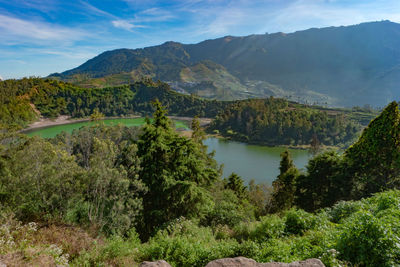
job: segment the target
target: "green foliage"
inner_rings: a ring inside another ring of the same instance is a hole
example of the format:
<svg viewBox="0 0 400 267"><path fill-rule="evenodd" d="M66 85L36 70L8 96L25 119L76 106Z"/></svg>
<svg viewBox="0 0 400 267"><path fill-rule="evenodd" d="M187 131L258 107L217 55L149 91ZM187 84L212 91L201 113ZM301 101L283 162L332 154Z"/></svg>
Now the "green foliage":
<svg viewBox="0 0 400 267"><path fill-rule="evenodd" d="M255 214L256 218L257 218L266 214L267 213L267 209L266 208L271 206L270 202L271 202L272 189L271 186L264 184L255 184L254 180L249 181L248 190L248 201L254 206L255 210Z"/></svg>
<svg viewBox="0 0 400 267"><path fill-rule="evenodd" d="M400 132L399 128L400 120L400 114L398 104L392 101L382 112L378 117L371 122L369 126L365 129L357 142L346 150L344 154L340 155L333 151L320 154L310 160L306 167L308 173L298 176L296 184L296 204L300 207L309 211L313 211L320 208L332 206L338 201L343 200L359 199L363 197L369 196L374 193L395 188L399 188L400 184Z"/></svg>
<svg viewBox="0 0 400 267"><path fill-rule="evenodd" d="M8 137L2 141L9 140L3 152L2 171L5 174L0 177L0 204L11 207L20 220L59 221L69 222L96 228L101 232L109 234L116 233L124 234L135 225L142 206L142 201L138 194L147 190L138 178L139 160L136 154L137 146L123 139L130 137L128 129L122 132L120 127L107 127L103 126L99 128L84 128L69 135L61 135L52 141L54 144L39 138L28 139L15 136L13 141ZM121 132L126 134L122 139ZM108 139L106 136L114 136Z"/></svg>
<svg viewBox="0 0 400 267"><path fill-rule="evenodd" d="M373 120L363 132L359 140L348 149L344 154L348 164L347 171L352 177L354 181L354 190L353 194L358 197L368 196L375 192L383 191L389 188L398 188L400 185L400 118L399 106L396 102L391 102L382 112L377 118Z"/></svg>
<svg viewBox="0 0 400 267"><path fill-rule="evenodd" d="M290 234L295 234L297 235L302 234L308 230L312 229L314 227L315 223L315 217L310 214L302 210L291 209L286 212L285 213L285 233Z"/></svg>
<svg viewBox="0 0 400 267"><path fill-rule="evenodd" d="M205 208L210 205L211 199L206 187L218 178L218 173L215 168L215 163L204 151L201 143L180 136L171 128L169 119L165 115L165 110L157 100L155 103L156 110L153 123L144 126L143 132L138 141L138 154L141 160L142 169L139 173L139 176L149 190L143 197L144 201L144 221L141 233L145 236L151 234L156 227L182 216L188 217L199 216L205 212Z"/></svg>
<svg viewBox="0 0 400 267"><path fill-rule="evenodd" d="M259 222L256 226L254 230L249 234L249 238L253 240L255 240L261 243L261 242L265 242L271 239L276 239L280 238L284 235L285 231L285 227L286 227L284 219L276 215L271 215L267 216L261 217Z"/></svg>
<svg viewBox="0 0 400 267"><path fill-rule="evenodd" d="M246 186L244 186L243 181L241 177L235 173L232 173L227 179L225 182L226 182L225 188L233 191L239 199L244 199L246 198L248 194Z"/></svg>
<svg viewBox="0 0 400 267"><path fill-rule="evenodd" d="M90 116L90 120L92 121L96 121L100 120L104 118L104 114L100 112L98 112L100 111L96 108Z"/></svg>
<svg viewBox="0 0 400 267"><path fill-rule="evenodd" d="M210 132L217 130L223 135L240 141L270 145L309 145L315 137L325 145L347 145L353 141L360 129L360 126L345 117L342 112L334 112L336 115L330 115L326 112L315 108L310 108L303 105L295 104L283 99L276 99L272 97L268 99L252 99L235 102L223 110L213 121L209 128Z"/></svg>
<svg viewBox="0 0 400 267"><path fill-rule="evenodd" d="M366 211L356 213L345 221L339 233L339 237L337 243L337 248L341 253L340 257L345 260L358 264L360 266L393 266L399 263L400 255L398 246L399 234L398 230L399 224L395 222L400 220L399 213L397 212L396 216L387 220L377 217Z"/></svg>
<svg viewBox="0 0 400 267"><path fill-rule="evenodd" d="M354 213L361 210L363 208L363 204L361 202L357 201L339 201L339 202L335 204L332 208L327 208L327 211L331 221L335 223L339 223L346 219Z"/></svg>
<svg viewBox="0 0 400 267"><path fill-rule="evenodd" d="M25 220L39 219L44 217L57 217L65 212L68 199L72 198L81 193L83 189L81 185L82 178L81 171L75 162L73 157L59 147L53 145L39 138L33 138L25 141L20 139L20 143L11 146L7 152L9 159L6 165L6 171L7 175L0 178L2 186L7 195L3 197L5 204L11 206L15 211L17 216Z"/></svg>
<svg viewBox="0 0 400 267"><path fill-rule="evenodd" d="M194 122L195 135L192 140L179 136L173 129L160 102L156 101L154 119L141 129L119 126L109 127L102 125L81 128L71 134L63 133L51 140L29 138L6 129L0 130L0 216L6 217L8 209L14 212L19 220L61 224L71 223L92 230L96 235L105 234L103 241L75 254L71 264L87 266L94 265L133 265L142 260L164 259L177 266L203 266L211 260L224 257L245 256L261 261L292 261L315 257L321 258L327 266L350 264L360 266L391 266L400 264L398 244L400 237L400 192L395 190L377 194L372 197L358 201L335 203L339 200L359 197L355 192L360 188L362 194L370 195L371 184L381 184L374 191L397 187L398 139L398 107L393 103L366 129L358 142L342 155L332 151L317 155L307 164L307 173L299 175L288 153L283 153L280 168L280 174L274 184L273 201L277 207L277 214L260 217L266 213L264 208L269 202L269 188L251 183L247 189L238 175L232 174L226 182L220 179L220 169L203 144L199 126ZM31 259L26 246L37 246L39 251L55 260L55 264L65 264L65 251L59 246L36 245L27 226L1 217L0 233L1 253L23 253L23 259ZM328 206L333 206L312 214L297 208L281 211L292 206L294 193L297 206L313 211ZM368 156L379 157L384 163L374 166L375 160ZM6 237L15 241L4 246ZM372 180L367 179L367 173L360 166L368 170ZM142 244L138 235L148 242ZM383 138L374 143L374 138ZM380 152L380 147L389 157Z"/></svg>
<svg viewBox="0 0 400 267"><path fill-rule="evenodd" d="M93 119L98 119L103 116L111 116L130 115L135 113L150 114L154 111L151 102L158 99L168 108L170 115L214 117L222 108L229 104L228 102L221 102L204 100L199 98L180 94L172 91L168 85L164 83L154 83L150 80L142 80L129 85L103 88L82 88L71 84L49 79L31 78L25 78L20 80L12 80L0 81L0 123L8 125L17 125L25 127L29 123L37 119L39 111L41 116L52 118L62 115L68 115L74 117L87 117L93 115Z"/></svg>
<svg viewBox="0 0 400 267"><path fill-rule="evenodd" d="M235 226L241 222L248 222L254 219L254 215L253 208L249 203L238 198L234 191L230 190L219 190L213 193L214 204L212 207L208 207L208 210L204 217L201 221L203 225L215 227L219 225L227 225L231 227Z"/></svg>
<svg viewBox="0 0 400 267"><path fill-rule="evenodd" d="M163 230L158 232L154 237L150 239L148 243L143 245L141 252L141 260L155 260L164 259L172 265L175 266L205 266L209 261L220 258L234 256L237 243L235 240L228 239L222 240L216 240L210 228L200 227L190 221L182 220L178 220Z"/></svg>
<svg viewBox="0 0 400 267"><path fill-rule="evenodd" d="M343 169L344 169L342 156L340 156L336 151L327 151L311 159L306 166L307 174L299 176L296 182L296 204L300 207L307 210L312 211L319 208L332 206L336 202L348 196L351 189L350 179L343 176Z"/></svg>
<svg viewBox="0 0 400 267"><path fill-rule="evenodd" d="M299 174L299 172L293 163L289 151L285 150L281 155L280 168L280 173L277 178L273 183L273 190L271 203L269 204L268 211L271 212L276 212L282 210L288 209L294 204L294 200L296 187L296 180Z"/></svg>

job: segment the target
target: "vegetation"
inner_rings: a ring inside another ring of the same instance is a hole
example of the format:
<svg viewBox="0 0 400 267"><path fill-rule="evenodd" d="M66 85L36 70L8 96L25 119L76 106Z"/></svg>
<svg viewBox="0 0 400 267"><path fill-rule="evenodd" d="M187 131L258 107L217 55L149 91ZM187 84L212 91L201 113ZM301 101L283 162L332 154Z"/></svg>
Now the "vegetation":
<svg viewBox="0 0 400 267"><path fill-rule="evenodd" d="M223 101L207 100L191 95L185 95L174 92L167 84L159 82L155 83L147 79L128 85L106 88L81 88L71 84L48 79L30 78L26 78L19 80L8 80L0 82L0 87L2 94L0 113L0 123L9 127L24 127L39 117L52 118L65 115L77 118L88 117L92 120L98 120L105 116L125 116L134 114L147 115L155 112L151 102L158 99L171 115L194 117L194 116L215 118L208 132L218 132L223 135L241 141L271 145L291 145L295 146L308 145L314 141L326 145L344 146L349 144L354 140L361 128L360 123L373 113L359 109L355 111L326 109L319 107L309 107L279 99L270 98L266 100L257 99L238 101Z"/></svg>
<svg viewBox="0 0 400 267"><path fill-rule="evenodd" d="M400 115L398 104L393 102L364 130L359 140L341 155L329 151L317 155L309 161L306 172L302 173L295 168L288 152L282 153L279 175L272 188L251 183L247 187L238 175L233 173L225 180L221 180L221 170L202 142L204 135L196 119L192 122L193 138L181 137L172 129L161 102L155 101L153 119L142 128L98 125L75 130L72 134L63 133L52 139L31 138L17 133L10 127L0 128L0 261L10 265L52 265L92 266L107 265L120 266L133 265L145 260L165 259L175 266L202 266L216 258L240 256L249 257L261 262L276 261L287 262L315 257L319 258L328 266L392 266L400 264L398 242L400 235L399 146L398 148ZM99 107L93 118L101 116Z"/></svg>
<svg viewBox="0 0 400 267"><path fill-rule="evenodd" d="M236 37L229 36L187 45L175 42L167 42L157 46L134 49L119 49L102 53L78 67L59 74L53 74L52 77L90 87L116 86L133 82L143 76L170 83L176 89L220 100L234 100L255 97L265 98L271 96L289 99L302 103L349 107L368 103L376 107L382 107L387 104L388 99L399 99L398 78L400 74L398 69L400 40L400 25L389 21L381 21L343 27L315 28L288 34L281 33L263 34ZM351 44L348 43L351 35Z"/></svg>
<svg viewBox="0 0 400 267"><path fill-rule="evenodd" d="M25 78L20 80L8 80L0 82L0 101L1 105L0 112L0 123L10 126L25 126L36 119L39 114L44 117L52 118L62 115L68 115L72 117L87 117L97 113L97 115L114 116L118 116L135 114L148 115L154 112L151 102L157 99L169 110L170 115L189 116L213 117L229 103L227 102L208 101L197 97L179 94L171 90L167 84L163 83L155 83L148 79L128 85L116 87L98 89L94 88L90 89L77 87L71 84L48 79L30 78Z"/></svg>
<svg viewBox="0 0 400 267"><path fill-rule="evenodd" d="M309 145L315 138L319 142L325 145L349 145L356 137L361 126L341 113L330 115L326 112L300 105L281 99L276 99L272 98L266 99L255 99L235 102L218 115L209 127L210 132L217 130L221 134L236 140L253 143L257 143L269 145Z"/></svg>

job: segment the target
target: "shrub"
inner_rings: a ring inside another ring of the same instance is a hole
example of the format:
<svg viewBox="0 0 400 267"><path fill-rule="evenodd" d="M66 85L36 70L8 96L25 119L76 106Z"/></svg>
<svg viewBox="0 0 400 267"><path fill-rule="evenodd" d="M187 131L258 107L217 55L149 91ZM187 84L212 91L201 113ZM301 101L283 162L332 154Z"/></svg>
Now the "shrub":
<svg viewBox="0 0 400 267"><path fill-rule="evenodd" d="M340 253L340 258L351 262L354 264L361 266L392 266L400 263L399 236L400 223L398 216L394 226L393 221L375 217L373 214L367 211L360 211L353 215L341 225L336 245L337 249Z"/></svg>
<svg viewBox="0 0 400 267"><path fill-rule="evenodd" d="M363 207L362 203L358 201L341 201L337 203L331 208L326 209L329 217L331 221L335 223L339 223L340 221L345 219L352 215L354 213L362 209Z"/></svg>
<svg viewBox="0 0 400 267"><path fill-rule="evenodd" d="M209 227L199 227L193 222L185 220L179 220L168 227L167 229L159 231L156 235L140 248L140 260L149 260L153 261L162 259L167 261L173 266L204 266L209 262L215 259L235 256L235 250L238 244L236 241L231 239L217 240Z"/></svg>
<svg viewBox="0 0 400 267"><path fill-rule="evenodd" d="M251 232L250 237L252 240L256 240L260 242L267 241L268 239L281 237L284 233L285 229L285 223L282 218L276 215L269 215L271 216L267 216L260 218L260 221L253 232Z"/></svg>
<svg viewBox="0 0 400 267"><path fill-rule="evenodd" d="M313 228L315 224L315 216L302 210L291 209L285 213L285 233L290 234L296 234L294 235L302 234L306 231Z"/></svg>

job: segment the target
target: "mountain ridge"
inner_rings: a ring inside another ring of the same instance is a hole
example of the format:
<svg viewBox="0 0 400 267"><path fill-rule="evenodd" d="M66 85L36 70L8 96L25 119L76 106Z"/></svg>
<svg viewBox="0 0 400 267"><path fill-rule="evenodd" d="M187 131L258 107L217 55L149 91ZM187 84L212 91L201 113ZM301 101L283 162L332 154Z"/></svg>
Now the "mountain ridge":
<svg viewBox="0 0 400 267"><path fill-rule="evenodd" d="M241 37L229 36L207 40L194 44L183 44L171 41L156 46L134 49L123 48L104 52L76 68L51 76L78 83L85 79L90 87L91 79L114 79L121 84L129 80L114 77L123 74L134 80L144 76L170 83L174 89L183 92L196 94L205 97L225 100L273 96L282 97L301 102L340 106L349 106L369 104L376 106L382 106L392 100L400 97L398 86L400 82L400 24L388 21L380 21L348 26L316 28L289 33L255 34ZM214 74L210 75L209 68L196 68L198 72L187 81L183 75L205 61L214 63Z"/></svg>

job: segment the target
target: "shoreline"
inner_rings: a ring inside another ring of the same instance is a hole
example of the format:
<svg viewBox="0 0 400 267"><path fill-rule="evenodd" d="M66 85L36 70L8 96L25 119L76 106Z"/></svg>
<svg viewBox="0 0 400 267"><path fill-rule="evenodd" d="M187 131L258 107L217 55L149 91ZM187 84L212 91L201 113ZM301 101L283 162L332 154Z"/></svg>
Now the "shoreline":
<svg viewBox="0 0 400 267"><path fill-rule="evenodd" d="M246 142L238 140L237 140L227 137L217 134L206 134L207 139L208 138L215 138L220 139L226 141L242 143L248 145L260 146L267 147L279 147L296 150L309 150L311 146L309 145L299 145L295 146L291 145L269 145L264 143L250 142ZM321 145L320 150L323 151L330 150L334 150L339 151L344 149L338 146L333 146Z"/></svg>
<svg viewBox="0 0 400 267"><path fill-rule="evenodd" d="M71 116L63 115L53 119L49 118L41 118L37 121L30 124L19 132L24 133L34 130L38 130L44 128L61 125L65 125L75 123L85 122L90 121L90 117L80 118L71 118ZM123 119L131 119L144 117L139 115L131 115L129 116L123 116L125 117L115 116L105 117L100 120ZM173 120L179 120L189 122L191 122L193 118L189 117L167 116L169 118ZM199 118L201 126L205 126L211 123L212 119L210 118ZM187 126L190 127L190 125Z"/></svg>

